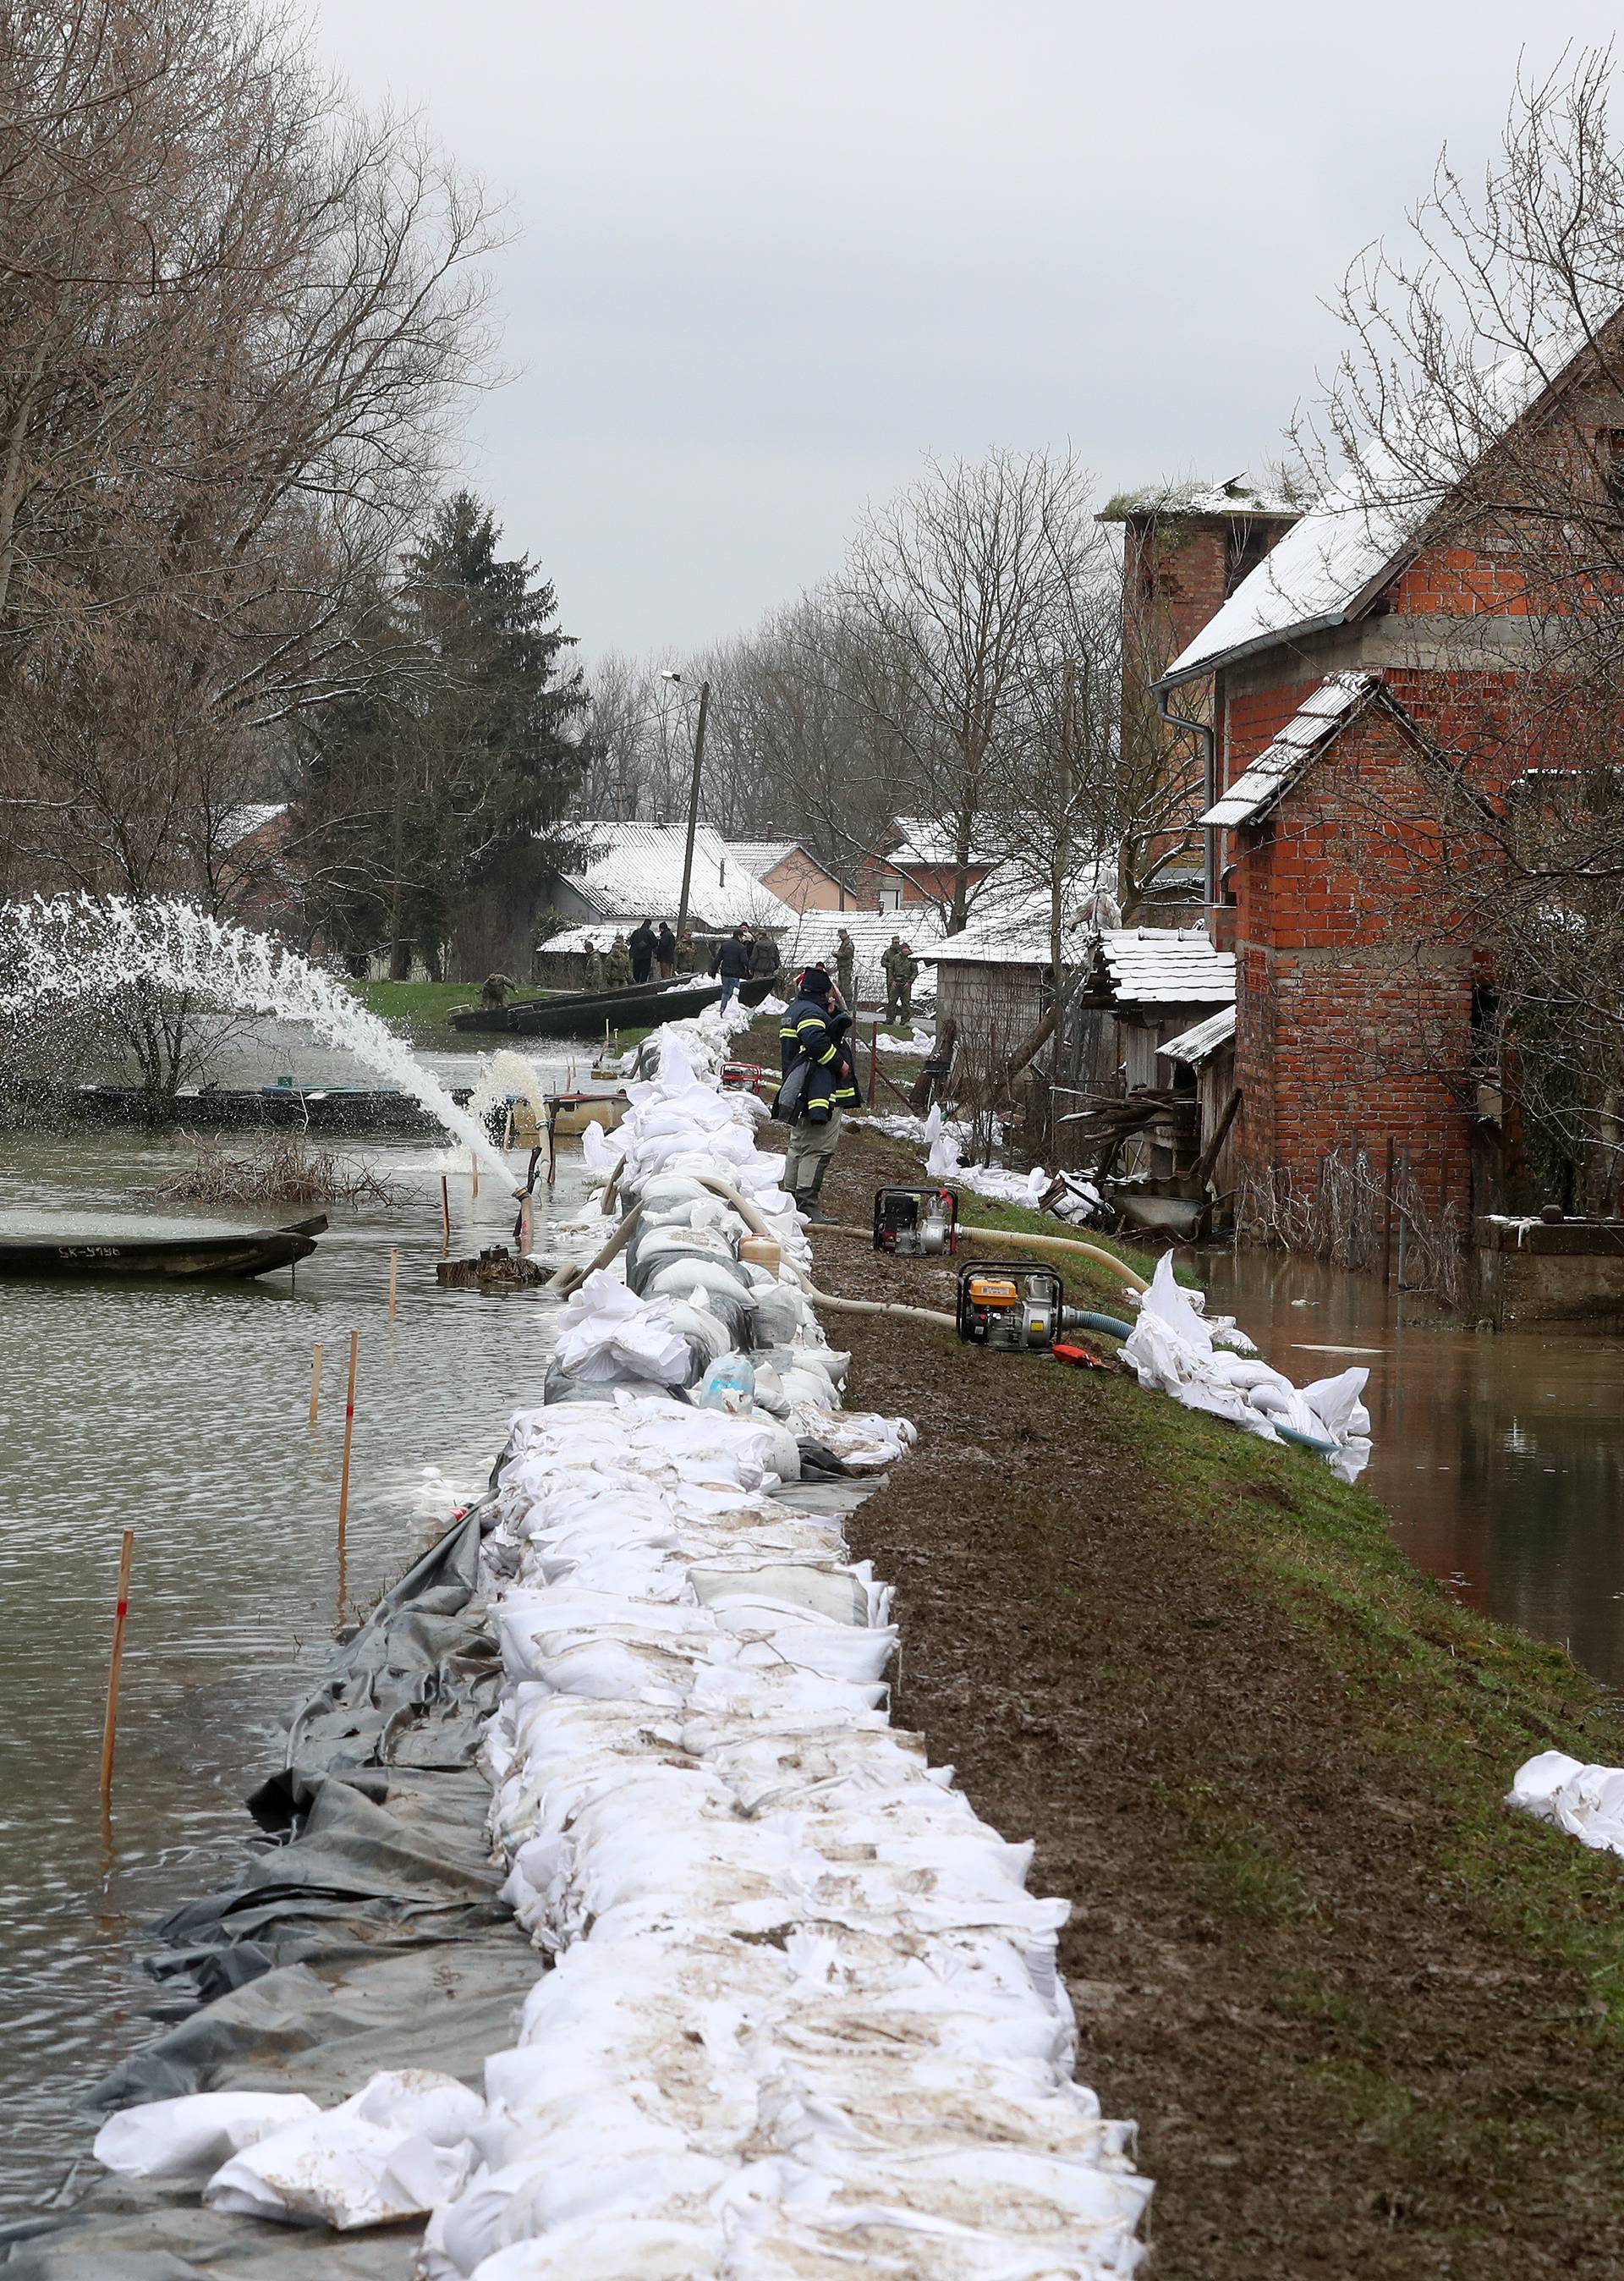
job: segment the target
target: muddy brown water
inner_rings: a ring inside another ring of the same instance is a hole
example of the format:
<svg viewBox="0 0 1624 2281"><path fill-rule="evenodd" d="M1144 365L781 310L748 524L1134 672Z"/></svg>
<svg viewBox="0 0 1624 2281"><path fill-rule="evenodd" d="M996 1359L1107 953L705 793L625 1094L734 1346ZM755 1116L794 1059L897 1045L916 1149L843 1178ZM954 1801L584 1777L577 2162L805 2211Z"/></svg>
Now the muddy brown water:
<svg viewBox="0 0 1624 2281"><path fill-rule="evenodd" d="M1545 1326L1497 1334L1445 1318L1422 1296L1385 1293L1378 1277L1346 1275L1314 1262L1260 1251L1210 1255L1200 1263L1212 1310L1234 1313L1266 1357L1300 1384L1358 1363L1367 1366L1374 1450L1365 1481L1389 1510L1396 1539L1421 1568L1451 1583L1465 1602L1558 1644L1612 1684L1624 1684L1624 1338Z"/></svg>
<svg viewBox="0 0 1624 2281"><path fill-rule="evenodd" d="M150 2035L163 1993L139 1967L143 1932L156 1916L230 1875L250 1829L241 1798L281 1757L283 1719L338 1616L336 1518L348 1333L361 1334L345 1583L351 1607L366 1605L485 1481L515 1404L537 1396L557 1311L532 1295L494 1299L438 1290L440 1169L450 1164L458 1250L507 1237L516 1207L486 1179L474 1206L466 1162L426 1140L357 1148L407 1190L403 1208L330 1208L331 1231L295 1275L189 1287L0 1281L0 2211L36 2207L89 2139L75 2102L116 2059ZM151 1212L134 1195L173 1168L174 1148L127 1133L36 1140L0 1135L0 1228L104 1226L109 1213ZM104 1826L96 1798L101 1726L120 1533L136 1529L112 1815ZM304 1214L264 1210L181 1215L187 1223L266 1225ZM312 1343L326 1346L319 1427L306 1426ZM565 1151L557 1209L569 1210L580 1195L579 1151ZM391 1323L387 1301L389 1249L400 1251L398 1312Z"/></svg>

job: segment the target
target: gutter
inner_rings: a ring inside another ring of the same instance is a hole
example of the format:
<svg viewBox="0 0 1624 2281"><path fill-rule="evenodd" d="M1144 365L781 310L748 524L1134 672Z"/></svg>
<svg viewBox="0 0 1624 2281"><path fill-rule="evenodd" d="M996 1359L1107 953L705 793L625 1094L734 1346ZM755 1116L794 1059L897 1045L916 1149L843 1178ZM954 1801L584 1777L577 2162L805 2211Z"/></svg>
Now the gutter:
<svg viewBox="0 0 1624 2281"><path fill-rule="evenodd" d="M1167 703L1167 687L1163 682L1152 684L1159 719L1167 725L1193 732L1204 740L1204 813L1213 805L1217 796L1215 787L1215 730L1212 724L1174 713ZM1208 827L1205 835L1204 870L1204 901L1210 910L1215 900L1215 841L1213 830Z"/></svg>

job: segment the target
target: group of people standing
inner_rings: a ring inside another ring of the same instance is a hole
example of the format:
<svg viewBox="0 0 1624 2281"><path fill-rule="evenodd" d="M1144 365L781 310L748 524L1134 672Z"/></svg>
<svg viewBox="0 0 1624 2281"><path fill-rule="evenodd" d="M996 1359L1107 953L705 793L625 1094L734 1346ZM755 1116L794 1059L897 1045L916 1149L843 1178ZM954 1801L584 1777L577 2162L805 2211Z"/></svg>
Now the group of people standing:
<svg viewBox="0 0 1624 2281"><path fill-rule="evenodd" d="M617 932L605 956L590 937L584 945L585 987L589 991L647 985L657 966L661 981L697 971L698 957L691 929L685 928L680 940L664 919L656 929L650 917L644 917L628 939ZM743 984L761 970L756 938L749 926L742 924L718 944L707 971L722 983L721 1004L727 1007ZM895 933L880 961L886 985L884 1019L912 1021L912 991L921 970L910 945ZM848 929L840 927L834 951L832 985L844 1010L855 1014L857 947ZM827 963L804 970L829 975ZM766 946L775 966L777 952L769 940Z"/></svg>
<svg viewBox="0 0 1624 2281"><path fill-rule="evenodd" d="M616 932L606 955L589 937L582 949L585 966L584 987L589 991L648 984L657 966L660 980L670 980L674 974L695 971L697 953L691 929L685 929L680 940L664 919L656 931L650 917L645 917L629 938Z"/></svg>

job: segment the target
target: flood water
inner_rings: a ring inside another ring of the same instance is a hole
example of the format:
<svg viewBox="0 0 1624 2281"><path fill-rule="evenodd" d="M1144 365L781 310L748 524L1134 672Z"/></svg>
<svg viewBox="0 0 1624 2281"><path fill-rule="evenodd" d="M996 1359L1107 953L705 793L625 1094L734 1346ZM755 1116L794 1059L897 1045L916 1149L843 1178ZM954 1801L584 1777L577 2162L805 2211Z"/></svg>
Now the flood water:
<svg viewBox="0 0 1624 2281"><path fill-rule="evenodd" d="M1570 1650L1577 1659L1612 1684L1624 1684L1624 1340L1549 1326L1494 1334L1440 1318L1434 1302L1384 1292L1378 1277L1349 1276L1315 1262L1254 1250L1208 1256L1201 1264L1213 1310L1234 1313L1268 1359L1300 1383L1362 1362L1371 1372L1366 1399L1373 1418L1374 1455L1364 1480L1389 1509L1396 1538L1419 1566L1454 1585L1463 1602Z"/></svg>
<svg viewBox="0 0 1624 2281"><path fill-rule="evenodd" d="M486 1478L515 1404L536 1397L558 1311L532 1295L495 1298L438 1290L441 1169L450 1164L456 1251L508 1238L516 1206L487 1176L473 1205L466 1156L424 1141L335 1144L401 1182L403 1206L328 1207L331 1231L295 1273L194 1287L0 1281L0 2209L36 2206L88 2138L75 2100L118 2057L151 2034L158 1989L137 1966L142 1931L157 1915L229 1875L251 1829L240 1800L281 1759L281 1720L339 1616L336 1521L349 1332L360 1335L345 1586L352 1614L398 1574ZM88 1131L49 1139L0 1135L0 1231L183 1210L135 1200L179 1161L167 1140ZM121 1531L136 1530L112 1820L104 1826L96 1798L101 1728ZM183 1213L187 1222L263 1226L305 1217L305 1207ZM580 1201L579 1151L562 1150L557 1211ZM312 1343L325 1343L320 1419L307 1426ZM468 1082L474 1056L433 1056L442 1075ZM400 1251L397 1315L387 1312L389 1249ZM545 1247L549 1212L537 1198L536 1241Z"/></svg>
<svg viewBox="0 0 1624 2281"><path fill-rule="evenodd" d="M488 1179L474 1205L464 1156L421 1141L347 1145L405 1188L402 1207L330 1208L331 1231L294 1276L191 1288L0 1282L0 2210L35 2207L88 2141L76 2100L117 2059L151 2033L161 1992L139 1968L144 1930L157 1915L231 1875L250 1828L240 1799L281 1759L283 1717L339 1616L336 1518L348 1334L359 1330L360 1357L345 1586L352 1612L401 1571L486 1476L514 1406L536 1396L557 1315L545 1300L440 1292L439 1173L450 1165L457 1251L508 1236L514 1206ZM1266 1355L1300 1381L1367 1361L1375 1451L1368 1476L1407 1552L1479 1607L1560 1643L1607 1680L1624 1681L1624 1341L1547 1332L1489 1335L1434 1321L1423 1302L1385 1303L1379 1284L1270 1254L1245 1253L1206 1261L1213 1307L1235 1312ZM89 1131L47 1139L0 1135L0 1228L152 1210L136 1198L181 1160L169 1140ZM119 1538L137 1532L112 1815L104 1825L96 1784ZM273 1032L227 1078L353 1079L365 1073ZM312 1345L326 1347L320 1420L307 1427ZM556 1208L570 1211L580 1196L580 1158L564 1153ZM447 1081L473 1082L476 1055L427 1055ZM387 1315L389 1248L401 1253L398 1314ZM224 1216L239 1226L304 1216L260 1209ZM549 1082L573 1080L569 1065L541 1064Z"/></svg>

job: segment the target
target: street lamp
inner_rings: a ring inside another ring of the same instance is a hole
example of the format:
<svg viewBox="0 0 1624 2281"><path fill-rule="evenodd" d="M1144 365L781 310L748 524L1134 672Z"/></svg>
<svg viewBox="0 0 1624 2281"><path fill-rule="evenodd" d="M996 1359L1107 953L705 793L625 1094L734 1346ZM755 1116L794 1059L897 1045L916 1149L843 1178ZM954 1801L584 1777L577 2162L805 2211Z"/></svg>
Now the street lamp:
<svg viewBox="0 0 1624 2281"><path fill-rule="evenodd" d="M701 682L688 813L684 862L676 931L679 943L686 928L699 802L704 746L711 685L707 679ZM660 679L680 685L684 677L679 669L661 669Z"/></svg>

